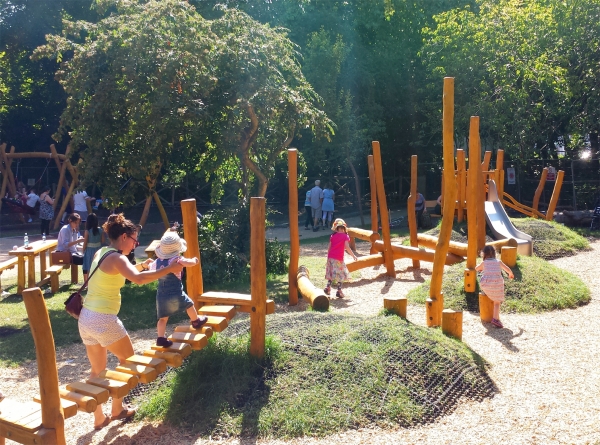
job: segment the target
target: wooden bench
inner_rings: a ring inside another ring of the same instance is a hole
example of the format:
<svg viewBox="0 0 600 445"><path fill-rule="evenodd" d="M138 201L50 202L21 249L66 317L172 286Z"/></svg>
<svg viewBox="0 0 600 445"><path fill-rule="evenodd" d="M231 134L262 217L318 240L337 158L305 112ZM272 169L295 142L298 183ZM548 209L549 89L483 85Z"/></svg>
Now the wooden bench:
<svg viewBox="0 0 600 445"><path fill-rule="evenodd" d="M59 276L63 269L63 265L55 265L46 269L46 271L49 275L50 277L51 289L52 293L54 293L58 292L59 286Z"/></svg>
<svg viewBox="0 0 600 445"><path fill-rule="evenodd" d="M437 200L426 200L425 203L425 208L430 215L430 216L435 217L440 217L443 215L435 213L434 212L434 211L437 205Z"/></svg>
<svg viewBox="0 0 600 445"><path fill-rule="evenodd" d="M18 259L15 257L8 260L4 261L0 263L0 277L4 270L12 269L17 265ZM0 283L0 290L1 288L1 281Z"/></svg>

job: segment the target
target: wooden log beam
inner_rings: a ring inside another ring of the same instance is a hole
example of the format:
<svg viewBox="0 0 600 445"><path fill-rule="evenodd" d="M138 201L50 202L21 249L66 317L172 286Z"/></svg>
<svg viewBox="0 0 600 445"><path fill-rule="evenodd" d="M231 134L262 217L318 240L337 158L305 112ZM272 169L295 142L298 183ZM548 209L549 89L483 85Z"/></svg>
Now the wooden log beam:
<svg viewBox="0 0 600 445"><path fill-rule="evenodd" d="M434 261L434 250L425 250L417 247L407 246L403 246L393 243L391 248L393 259L400 259L404 258L417 259L421 261L432 262ZM447 252L445 261L445 265L452 265L462 261L464 257ZM383 245L382 241L378 241L373 244L375 250L379 252L383 252Z"/></svg>
<svg viewBox="0 0 600 445"><path fill-rule="evenodd" d="M251 289L252 303L256 310L250 314L250 326L251 336L250 353L255 357L260 358L264 357L265 349L266 323L266 267L265 244L265 213L266 201L264 197L252 197L250 204L251 247L250 258L251 269L250 271L251 279Z"/></svg>
<svg viewBox="0 0 600 445"><path fill-rule="evenodd" d="M446 335L450 336L462 341L463 315L463 311L456 311L449 309L444 309L442 313L442 332Z"/></svg>
<svg viewBox="0 0 600 445"><path fill-rule="evenodd" d="M305 266L299 266L297 273L298 290L304 299L305 297L313 309L323 310L325 311L329 309L329 299L325 294L323 290L316 288L310 280L309 269Z"/></svg>
<svg viewBox="0 0 600 445"><path fill-rule="evenodd" d="M491 322L493 315L493 301L485 295L480 293L479 296L479 307L480 317L481 321L486 322Z"/></svg>
<svg viewBox="0 0 600 445"><path fill-rule="evenodd" d="M407 202L407 216L410 238L410 245L415 248L418 247L417 234L418 225L417 223L415 206L416 208L417 180L417 170L418 160L417 155L411 155L411 172L410 193ZM413 259L413 267L417 269L421 267L418 259Z"/></svg>
<svg viewBox="0 0 600 445"><path fill-rule="evenodd" d="M372 243L380 239L380 236L378 232L374 232L370 230L363 229L351 227L347 228L347 234L351 237L357 238L361 240L367 241Z"/></svg>
<svg viewBox="0 0 600 445"><path fill-rule="evenodd" d="M360 257L355 261L349 261L346 265L350 273L364 268L372 267L386 263L385 260L381 253L377 253L369 255Z"/></svg>
<svg viewBox="0 0 600 445"><path fill-rule="evenodd" d="M467 219L468 239L466 257L466 267L464 273L464 288L466 292L475 292L477 276L475 269L476 265L478 250L478 208L485 205L480 200L479 190L482 186L479 181L479 176L481 169L480 134L479 128L480 120L478 116L471 116L470 120L469 139L469 168L467 174L467 196L470 197L467 201ZM486 224L485 220L481 223Z"/></svg>
<svg viewBox="0 0 600 445"><path fill-rule="evenodd" d="M548 169L547 167L542 170L542 172L538 186L535 191L532 205L532 209L538 211L539 201L540 198L546 183L548 173Z"/></svg>
<svg viewBox="0 0 600 445"><path fill-rule="evenodd" d="M198 299L203 292L203 281L201 263L201 256L199 248L198 235L196 199L187 199L181 201L182 220L184 227L184 238L187 244L187 250L184 255L187 258L197 257L199 261L196 266L186 268L187 292L188 296L194 301L194 305L197 311L202 305Z"/></svg>
<svg viewBox="0 0 600 445"><path fill-rule="evenodd" d="M371 228L372 232L378 232L379 228L378 226L377 211L377 188L376 183L374 162L373 155L368 155L368 171L369 171L371 207L370 211L371 215Z"/></svg>
<svg viewBox="0 0 600 445"><path fill-rule="evenodd" d="M407 297L384 297L384 308L403 318L407 318Z"/></svg>
<svg viewBox="0 0 600 445"><path fill-rule="evenodd" d="M553 191L548 207L546 214L546 220L550 222L553 218L554 214L558 201L562 185L564 178L564 171L558 170Z"/></svg>
<svg viewBox="0 0 600 445"><path fill-rule="evenodd" d="M390 276L395 277L395 272L394 263L391 250L391 242L389 220L389 215L387 206L385 190L383 178L380 145L378 141L373 141L372 143L375 172L377 191L378 202L380 211L383 240L385 247L383 254L385 259L386 271L387 275Z"/></svg>

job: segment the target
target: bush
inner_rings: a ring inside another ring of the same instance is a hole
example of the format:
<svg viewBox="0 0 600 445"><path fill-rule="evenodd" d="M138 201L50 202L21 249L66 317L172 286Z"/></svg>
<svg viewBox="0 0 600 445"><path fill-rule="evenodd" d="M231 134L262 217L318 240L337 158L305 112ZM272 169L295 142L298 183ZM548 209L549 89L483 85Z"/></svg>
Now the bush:
<svg viewBox="0 0 600 445"><path fill-rule="evenodd" d="M204 215L198 227L198 237L202 260L203 281L207 285L222 284L248 279L250 256L250 232L249 209L246 205L241 207L211 210ZM289 255L284 245L276 240L266 240L266 266L268 274L279 274L287 272L287 263L289 259Z"/></svg>

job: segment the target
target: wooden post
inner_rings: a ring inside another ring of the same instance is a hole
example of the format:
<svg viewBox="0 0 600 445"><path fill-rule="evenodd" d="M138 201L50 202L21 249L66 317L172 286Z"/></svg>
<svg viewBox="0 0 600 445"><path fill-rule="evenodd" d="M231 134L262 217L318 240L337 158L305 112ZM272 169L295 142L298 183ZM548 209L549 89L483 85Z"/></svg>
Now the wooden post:
<svg viewBox="0 0 600 445"><path fill-rule="evenodd" d="M156 204L158 208L166 231L170 228L170 224L164 208L161 201L159 196L158 195L155 190L152 190L152 195Z"/></svg>
<svg viewBox="0 0 600 445"><path fill-rule="evenodd" d="M481 292L479 295L479 307L480 317L481 321L486 322L490 322L493 317L493 301L483 294Z"/></svg>
<svg viewBox="0 0 600 445"><path fill-rule="evenodd" d="M66 445L64 430L64 414L59 395L59 385L53 334L47 309L41 290L37 288L31 288L23 291L23 298L28 315L30 327L35 345L41 401L42 423L44 428L55 430L57 445Z"/></svg>
<svg viewBox="0 0 600 445"><path fill-rule="evenodd" d="M442 313L442 332L446 335L456 338L462 341L462 333L463 311L456 311L448 309L444 309Z"/></svg>
<svg viewBox="0 0 600 445"><path fill-rule="evenodd" d="M55 191L54 196L53 210L56 210L57 205L59 201L59 198L61 195L62 188L64 181L66 173L66 161L62 161L60 167L60 173L58 182L57 187ZM65 157L68 157L70 150L70 145L68 145L65 152ZM54 214L58 221L60 221L60 217L62 216L63 210L58 217Z"/></svg>
<svg viewBox="0 0 600 445"><path fill-rule="evenodd" d="M504 150L498 148L497 153L495 169L495 181L497 189L498 196L500 200L500 203L502 203L504 191L504 184L503 182L504 178L503 174L504 168L503 169L504 161Z"/></svg>
<svg viewBox="0 0 600 445"><path fill-rule="evenodd" d="M516 266L517 256L517 247L503 246L501 249L501 261L507 265L507 266L512 267Z"/></svg>
<svg viewBox="0 0 600 445"><path fill-rule="evenodd" d="M6 193L6 189L8 184L8 177L5 166L4 162L2 162L5 157L4 153L6 148L6 143L0 144L0 172L2 175L2 185L0 191L0 198L4 198ZM0 210L2 207L2 202L0 199Z"/></svg>
<svg viewBox="0 0 600 445"><path fill-rule="evenodd" d="M417 180L417 165L418 159L417 155L411 155L411 172L410 193L407 202L407 217L409 229L410 241L410 245L413 247L418 247L417 232L417 224L415 206L416 208ZM417 269L420 268L420 261L416 259L413 259L413 268Z"/></svg>
<svg viewBox="0 0 600 445"><path fill-rule="evenodd" d="M564 177L564 171L560 170L557 173L557 175L553 191L549 205L546 214L546 220L549 221L553 220L553 214L556 208L558 201Z"/></svg>
<svg viewBox="0 0 600 445"><path fill-rule="evenodd" d="M535 211L538 211L539 201L542 192L545 186L546 181L547 179L548 169L547 167L542 170L542 172L538 186L535 192L533 200L532 207ZM536 217L535 212L533 212L533 217Z"/></svg>
<svg viewBox="0 0 600 445"><path fill-rule="evenodd" d="M73 178L69 188L65 197L64 198L59 211L57 215L55 212L54 218L55 217L53 229L57 229L60 224L60 222L62 215L66 210L67 205L71 198L76 184L75 178Z"/></svg>
<svg viewBox="0 0 600 445"><path fill-rule="evenodd" d="M467 186L468 190L467 195L467 217L468 241L466 263L466 268L464 272L464 286L465 292L475 292L477 275L475 270L478 250L478 208L485 205L480 200L479 190L482 186L479 180L481 169L481 161L479 125L479 116L472 116L470 119L469 144L469 169L467 173ZM485 220L481 224L485 224Z"/></svg>
<svg viewBox="0 0 600 445"><path fill-rule="evenodd" d="M478 202L477 209L477 219L478 223L477 228L477 249L480 250L484 248L486 240L485 205L486 197L486 193L485 189L487 184L482 172L488 168L492 152L486 151L484 156L484 160L481 167L478 170L478 179L477 198ZM478 152L481 153L481 146L479 137L477 138Z"/></svg>
<svg viewBox="0 0 600 445"><path fill-rule="evenodd" d="M455 171L454 160L454 78L446 77L444 81L443 98L443 154L444 176L444 192L442 221L436 249L434 255L434 261L430 286L430 297L427 301L426 307L427 321L428 326L440 326L442 321L443 297L441 290L445 263L452 231L457 190L455 176L451 173Z"/></svg>
<svg viewBox="0 0 600 445"><path fill-rule="evenodd" d="M188 296L194 301L194 305L197 311L201 306L197 298L203 293L203 283L201 263L201 256L198 241L198 236L196 200L194 199L181 200L182 221L184 229L184 238L187 244L187 250L184 255L187 258L197 257L199 261L196 266L186 268L186 287Z"/></svg>
<svg viewBox="0 0 600 445"><path fill-rule="evenodd" d="M298 289L303 297L307 299L313 309L323 310L325 311L329 309L329 299L325 294L323 290L315 287L310 280L309 269L305 266L300 266L297 271L297 277Z"/></svg>
<svg viewBox="0 0 600 445"><path fill-rule="evenodd" d="M492 155L491 151L486 151L484 154L484 156L481 167L482 171L489 171L489 166L491 159L491 155Z"/></svg>
<svg viewBox="0 0 600 445"><path fill-rule="evenodd" d="M148 217L153 197L150 195L148 196L147 196L143 211L139 222L140 225L143 226L145 225Z"/></svg>
<svg viewBox="0 0 600 445"><path fill-rule="evenodd" d="M407 297L384 297L384 308L390 311L403 318L407 318Z"/></svg>
<svg viewBox="0 0 600 445"><path fill-rule="evenodd" d="M374 233L379 231L377 216L377 190L375 170L374 163L373 155L368 155L368 167L370 184L371 202L371 229Z"/></svg>
<svg viewBox="0 0 600 445"><path fill-rule="evenodd" d="M78 283L78 272L79 266L75 264L71 264L70 271L71 269L71 284L75 284Z"/></svg>
<svg viewBox="0 0 600 445"><path fill-rule="evenodd" d="M293 148L288 149L288 175L289 191L288 208L289 218L290 240L290 258L288 271L289 299L289 305L293 306L298 304L298 291L297 278L299 258L299 238L298 215L298 190L297 167L297 149Z"/></svg>
<svg viewBox="0 0 600 445"><path fill-rule="evenodd" d="M395 269L391 245L389 218L383 179L380 146L379 142L373 141L372 143L377 192L379 206L381 219L382 232L384 245L384 251L383 253L385 261L387 275L390 276L395 277Z"/></svg>
<svg viewBox="0 0 600 445"><path fill-rule="evenodd" d="M265 210L266 202L264 197L252 197L250 205L251 247L250 258L251 256L251 268L250 272L251 284L252 311L250 314L250 320L251 340L250 351L251 355L260 358L264 357L265 347L266 323L266 268L265 245Z"/></svg>
<svg viewBox="0 0 600 445"><path fill-rule="evenodd" d="M464 204L466 199L465 193L466 173L466 168L465 153L463 149L458 149L457 152L457 206L456 204L457 212L457 221L462 222L464 218L465 208Z"/></svg>

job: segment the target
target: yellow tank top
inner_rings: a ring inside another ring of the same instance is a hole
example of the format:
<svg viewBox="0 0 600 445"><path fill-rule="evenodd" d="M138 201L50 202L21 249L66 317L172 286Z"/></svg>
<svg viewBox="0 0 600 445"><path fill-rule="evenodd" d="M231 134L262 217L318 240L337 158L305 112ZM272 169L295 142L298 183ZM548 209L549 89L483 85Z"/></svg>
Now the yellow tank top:
<svg viewBox="0 0 600 445"><path fill-rule="evenodd" d="M84 307L89 310L100 313L115 315L119 312L121 304L121 296L120 291L125 282L125 277L120 274L113 275L105 273L99 268L93 275L88 283L88 291L84 301ZM94 259L90 268L90 273L94 271L97 267L98 261L108 252L112 250L116 252L116 249L109 247L103 247L98 252Z"/></svg>

